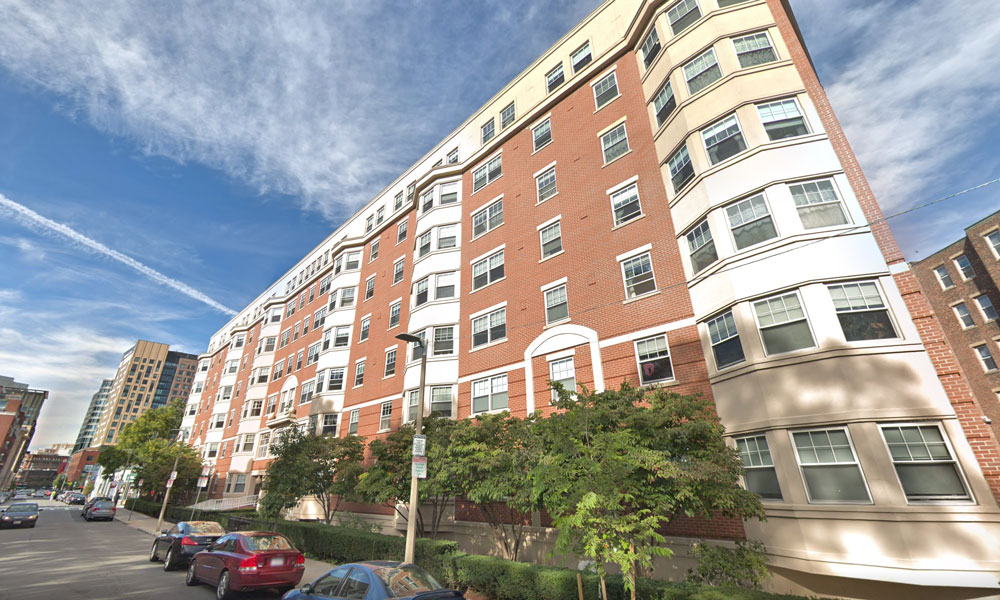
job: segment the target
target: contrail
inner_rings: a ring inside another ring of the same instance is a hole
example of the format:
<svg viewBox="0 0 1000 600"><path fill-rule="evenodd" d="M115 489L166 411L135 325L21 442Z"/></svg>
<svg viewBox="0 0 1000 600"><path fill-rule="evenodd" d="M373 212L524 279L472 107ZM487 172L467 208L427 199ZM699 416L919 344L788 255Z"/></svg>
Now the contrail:
<svg viewBox="0 0 1000 600"><path fill-rule="evenodd" d="M142 263L78 232L71 228L47 218L25 206L11 200L0 194L0 207L9 210L26 223L58 234L99 254L106 256L127 266L154 281L170 288L230 316L235 315L235 311L221 304L205 294L184 283L169 277Z"/></svg>

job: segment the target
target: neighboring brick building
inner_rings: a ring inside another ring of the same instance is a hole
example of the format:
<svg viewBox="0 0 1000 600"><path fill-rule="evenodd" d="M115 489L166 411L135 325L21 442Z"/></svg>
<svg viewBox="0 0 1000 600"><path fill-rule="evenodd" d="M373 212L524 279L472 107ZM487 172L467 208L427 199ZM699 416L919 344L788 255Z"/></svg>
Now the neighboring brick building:
<svg viewBox="0 0 1000 600"><path fill-rule="evenodd" d="M27 452L24 457L15 478L17 487L23 487L34 488L51 486L56 477L66 469L73 444L58 444L51 447Z"/></svg>
<svg viewBox="0 0 1000 600"><path fill-rule="evenodd" d="M214 334L200 362L182 426L214 471L209 495L242 498L258 493L275 433L292 424L317 434L379 436L398 428L418 406L458 419L507 409L517 416L550 411L550 380L601 391L628 380L710 398L747 468L744 484L764 499L767 522L692 520L671 523L672 544L682 554L693 536L761 540L767 548L775 590L867 598L950 599L997 592L1000 569L1000 454L936 321L892 237L809 60L787 3L776 0L608 0ZM448 534L478 531L479 510L460 500ZM395 339L401 331L424 336L428 351L427 388L419 391L420 351ZM393 520L391 507L348 507ZM539 529L534 557L544 558L546 531Z"/></svg>
<svg viewBox="0 0 1000 600"><path fill-rule="evenodd" d="M910 265L942 326L946 337L954 352L984 414L990 421L995 436L1000 436L1000 325L998 318L1000 303L1000 210L966 228L964 237L929 256Z"/></svg>
<svg viewBox="0 0 1000 600"><path fill-rule="evenodd" d="M0 492L12 487L16 473L33 437L42 406L48 396L48 391L30 389L27 384L17 383L11 377L0 376Z"/></svg>
<svg viewBox="0 0 1000 600"><path fill-rule="evenodd" d="M83 486L86 475L92 472L96 472L100 469L97 462L102 448L98 447L96 448L87 448L77 451L71 456L66 469L66 476L67 482L79 484L79 488Z"/></svg>

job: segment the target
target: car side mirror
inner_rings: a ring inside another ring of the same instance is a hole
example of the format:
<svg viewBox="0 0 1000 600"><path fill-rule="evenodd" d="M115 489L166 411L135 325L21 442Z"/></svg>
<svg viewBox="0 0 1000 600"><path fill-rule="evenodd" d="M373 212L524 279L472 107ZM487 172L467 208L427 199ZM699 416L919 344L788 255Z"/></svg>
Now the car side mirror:
<svg viewBox="0 0 1000 600"><path fill-rule="evenodd" d="M215 544L211 543L206 546L205 551L210 552L214 549L214 545Z"/></svg>
<svg viewBox="0 0 1000 600"><path fill-rule="evenodd" d="M307 583L300 588L301 593L304 594L308 595L312 593L313 589L311 585Z"/></svg>

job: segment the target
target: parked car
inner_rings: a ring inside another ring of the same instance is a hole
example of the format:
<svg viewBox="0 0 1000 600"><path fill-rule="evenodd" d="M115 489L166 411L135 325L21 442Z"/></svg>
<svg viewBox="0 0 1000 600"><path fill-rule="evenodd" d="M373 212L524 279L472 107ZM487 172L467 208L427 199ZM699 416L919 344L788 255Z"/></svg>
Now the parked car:
<svg viewBox="0 0 1000 600"><path fill-rule="evenodd" d="M296 587L301 580L305 566L305 558L283 535L273 532L241 532L227 534L219 538L205 550L193 556L187 569L186 585L195 586L203 582L215 585L217 598L221 600L232 598L234 593L271 588L275 588L284 593Z"/></svg>
<svg viewBox="0 0 1000 600"><path fill-rule="evenodd" d="M81 493L72 493L67 496L65 500L67 504L72 505L84 505L86 502L86 497Z"/></svg>
<svg viewBox="0 0 1000 600"><path fill-rule="evenodd" d="M95 503L99 501L105 501L112 502L111 498L107 497L95 497L85 502L80 515L85 517L88 509Z"/></svg>
<svg viewBox="0 0 1000 600"><path fill-rule="evenodd" d="M5 503L9 500L10 496L8 493L4 492L0 492L0 504L4 504Z"/></svg>
<svg viewBox="0 0 1000 600"><path fill-rule="evenodd" d="M34 528L37 522L39 512L37 503L15 503L0 512L0 528L5 527L27 527Z"/></svg>
<svg viewBox="0 0 1000 600"><path fill-rule="evenodd" d="M31 490L17 490L14 495L13 500L18 500L29 499L31 492Z"/></svg>
<svg viewBox="0 0 1000 600"><path fill-rule="evenodd" d="M91 504L84 510L84 520L89 521L101 519L112 521L116 512L116 508L111 500L99 499Z"/></svg>
<svg viewBox="0 0 1000 600"><path fill-rule="evenodd" d="M309 600L317 598L340 598L354 600L418 599L423 600L464 600L464 596L458 591L444 588L425 569L413 564L405 564L393 561L370 561L339 566L329 571L315 581L285 594L282 600Z"/></svg>
<svg viewBox="0 0 1000 600"><path fill-rule="evenodd" d="M163 569L168 571L188 564L192 556L205 549L221 536L226 534L225 530L219 523L212 521L183 521L168 529L163 529L160 536L155 539L150 554L150 562L157 562L163 555Z"/></svg>

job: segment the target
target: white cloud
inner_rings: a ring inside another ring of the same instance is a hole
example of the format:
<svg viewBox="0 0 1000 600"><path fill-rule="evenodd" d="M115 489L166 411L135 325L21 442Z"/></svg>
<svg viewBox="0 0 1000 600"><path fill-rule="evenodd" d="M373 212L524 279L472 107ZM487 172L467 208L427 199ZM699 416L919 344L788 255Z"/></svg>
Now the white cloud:
<svg viewBox="0 0 1000 600"><path fill-rule="evenodd" d="M221 304L205 294L178 280L171 278L140 262L80 233L65 225L44 217L27 207L11 200L0 194L0 211L6 211L18 220L29 226L47 233L55 234L69 240L72 244L116 261L131 268L150 279L228 315L235 315L235 311Z"/></svg>
<svg viewBox="0 0 1000 600"><path fill-rule="evenodd" d="M1000 80L990 68L997 66L997 49L1000 45L1000 4L992 0L967 0L959 4L927 0L899 2L862 0L798 0L792 3L807 42L838 116L883 208L889 213L929 199L928 188L952 192L990 177L967 158L993 142L983 137L1000 109ZM966 225L980 217L966 215Z"/></svg>

